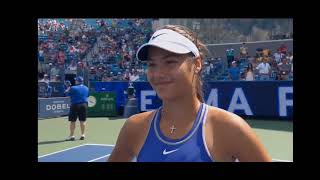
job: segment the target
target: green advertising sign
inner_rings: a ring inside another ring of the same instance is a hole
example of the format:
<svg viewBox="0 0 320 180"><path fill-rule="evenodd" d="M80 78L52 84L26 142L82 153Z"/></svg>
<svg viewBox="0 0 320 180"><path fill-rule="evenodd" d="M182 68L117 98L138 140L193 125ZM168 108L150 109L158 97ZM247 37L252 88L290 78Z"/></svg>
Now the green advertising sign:
<svg viewBox="0 0 320 180"><path fill-rule="evenodd" d="M116 108L116 94L112 92L102 92L100 93L90 93L90 95L88 98L88 117L100 117L115 116L117 115Z"/></svg>

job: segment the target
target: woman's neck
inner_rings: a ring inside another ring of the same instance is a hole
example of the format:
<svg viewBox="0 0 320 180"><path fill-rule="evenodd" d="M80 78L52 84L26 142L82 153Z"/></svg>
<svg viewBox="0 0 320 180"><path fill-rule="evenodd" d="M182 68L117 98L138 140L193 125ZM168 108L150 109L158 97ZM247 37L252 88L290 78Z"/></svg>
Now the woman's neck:
<svg viewBox="0 0 320 180"><path fill-rule="evenodd" d="M185 121L192 121L196 118L195 117L197 114L201 104L197 97L193 97L189 98L184 98L179 100L169 101L163 101L163 106L161 116L164 119L168 120L172 120L174 119L176 123L181 123L182 119L185 123Z"/></svg>

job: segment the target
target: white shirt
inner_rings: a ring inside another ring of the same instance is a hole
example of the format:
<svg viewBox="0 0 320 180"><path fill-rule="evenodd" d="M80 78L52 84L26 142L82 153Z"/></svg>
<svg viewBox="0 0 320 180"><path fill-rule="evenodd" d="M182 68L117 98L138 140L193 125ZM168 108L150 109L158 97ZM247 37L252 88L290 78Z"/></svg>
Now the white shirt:
<svg viewBox="0 0 320 180"><path fill-rule="evenodd" d="M241 48L240 46L240 53L245 54L247 54L247 48L242 46Z"/></svg>
<svg viewBox="0 0 320 180"><path fill-rule="evenodd" d="M269 63L260 63L256 68L258 71L259 69L259 74L268 74L270 69L272 68L270 67Z"/></svg>
<svg viewBox="0 0 320 180"><path fill-rule="evenodd" d="M247 73L245 79L247 81L253 81L254 79L253 74L254 73L250 71L248 72Z"/></svg>
<svg viewBox="0 0 320 180"><path fill-rule="evenodd" d="M281 58L281 54L276 52L275 54L274 52L274 56L277 63L279 63Z"/></svg>
<svg viewBox="0 0 320 180"><path fill-rule="evenodd" d="M129 79L131 80L129 81L135 81L139 79L139 75L134 76L136 75L130 75Z"/></svg>
<svg viewBox="0 0 320 180"><path fill-rule="evenodd" d="M45 52L43 50L39 50L39 56L43 56L43 52Z"/></svg>

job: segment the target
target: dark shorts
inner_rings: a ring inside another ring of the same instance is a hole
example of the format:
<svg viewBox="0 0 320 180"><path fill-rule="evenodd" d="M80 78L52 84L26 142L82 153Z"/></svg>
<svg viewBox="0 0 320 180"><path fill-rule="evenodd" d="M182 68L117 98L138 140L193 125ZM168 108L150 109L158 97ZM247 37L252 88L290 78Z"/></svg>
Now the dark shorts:
<svg viewBox="0 0 320 180"><path fill-rule="evenodd" d="M87 103L82 103L80 104L72 104L70 108L69 117L69 121L74 122L79 118L79 121L86 121L87 111Z"/></svg>

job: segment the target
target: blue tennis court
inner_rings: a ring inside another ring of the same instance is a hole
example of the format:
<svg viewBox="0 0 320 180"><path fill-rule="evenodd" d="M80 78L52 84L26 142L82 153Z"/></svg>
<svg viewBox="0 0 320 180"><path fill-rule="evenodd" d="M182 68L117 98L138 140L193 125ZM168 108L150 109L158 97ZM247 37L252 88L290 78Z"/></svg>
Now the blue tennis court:
<svg viewBox="0 0 320 180"><path fill-rule="evenodd" d="M111 153L114 146L115 145L94 144L84 144L77 146L60 151L48 154L41 156L38 157L38 162L106 162Z"/></svg>
<svg viewBox="0 0 320 180"><path fill-rule="evenodd" d="M110 155L114 147L114 145L97 144L84 144L77 146L63 150L48 154L41 156L38 157L38 162L106 162ZM293 161L285 160L273 159L274 162L291 162ZM132 162L136 162L136 158L135 157L132 161Z"/></svg>

